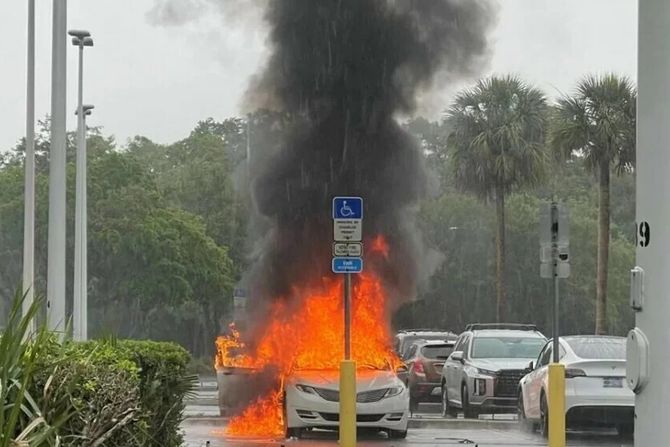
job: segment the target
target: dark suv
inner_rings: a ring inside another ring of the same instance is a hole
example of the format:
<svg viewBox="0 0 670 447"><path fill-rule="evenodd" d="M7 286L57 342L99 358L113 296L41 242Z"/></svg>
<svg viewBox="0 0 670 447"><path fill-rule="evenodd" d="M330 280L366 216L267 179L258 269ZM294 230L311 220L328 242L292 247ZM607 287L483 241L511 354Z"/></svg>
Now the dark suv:
<svg viewBox="0 0 670 447"><path fill-rule="evenodd" d="M409 358L406 362L408 373L407 384L410 391L410 410L413 414L418 408L419 403L424 402L440 402L441 396L441 381L443 365L453 350L456 341L422 340L416 342L411 346L410 351Z"/></svg>
<svg viewBox="0 0 670 447"><path fill-rule="evenodd" d="M412 346L415 342L423 340L437 340L444 341L451 340L455 341L458 337L458 335L449 331L430 329L409 329L407 330L402 330L397 333L394 340L394 348L401 360L405 361L409 359Z"/></svg>

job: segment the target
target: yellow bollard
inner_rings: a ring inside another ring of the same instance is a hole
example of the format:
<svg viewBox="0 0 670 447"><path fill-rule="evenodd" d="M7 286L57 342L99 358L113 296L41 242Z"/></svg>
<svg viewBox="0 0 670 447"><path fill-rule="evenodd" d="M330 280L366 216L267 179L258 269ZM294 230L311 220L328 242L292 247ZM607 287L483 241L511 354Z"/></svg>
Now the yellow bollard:
<svg viewBox="0 0 670 447"><path fill-rule="evenodd" d="M565 365L553 363L549 365L549 393L548 397L549 435L549 447L566 447L565 406Z"/></svg>
<svg viewBox="0 0 670 447"><path fill-rule="evenodd" d="M357 442L356 423L356 362L349 360L345 360L341 362L340 371L340 397L339 442L341 447L355 447Z"/></svg>

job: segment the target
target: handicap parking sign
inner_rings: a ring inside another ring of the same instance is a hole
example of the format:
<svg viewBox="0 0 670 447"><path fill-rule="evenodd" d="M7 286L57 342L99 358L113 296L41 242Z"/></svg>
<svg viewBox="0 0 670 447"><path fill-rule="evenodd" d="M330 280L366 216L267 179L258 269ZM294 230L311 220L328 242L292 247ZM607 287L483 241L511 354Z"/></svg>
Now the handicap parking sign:
<svg viewBox="0 0 670 447"><path fill-rule="evenodd" d="M359 197L335 197L333 200L333 219L356 219L358 220L363 219L363 200Z"/></svg>

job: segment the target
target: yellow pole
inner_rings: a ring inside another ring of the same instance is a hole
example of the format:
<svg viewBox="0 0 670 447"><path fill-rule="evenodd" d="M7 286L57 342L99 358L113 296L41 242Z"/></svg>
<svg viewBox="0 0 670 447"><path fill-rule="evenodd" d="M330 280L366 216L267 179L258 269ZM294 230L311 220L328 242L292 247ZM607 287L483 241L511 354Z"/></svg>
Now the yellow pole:
<svg viewBox="0 0 670 447"><path fill-rule="evenodd" d="M565 406L565 368L563 364L557 363L551 363L549 366L549 387L548 406L549 428L549 447L566 447Z"/></svg>
<svg viewBox="0 0 670 447"><path fill-rule="evenodd" d="M341 447L355 447L357 442L356 433L356 365L355 361L347 360L341 361L340 372L340 397L339 442Z"/></svg>

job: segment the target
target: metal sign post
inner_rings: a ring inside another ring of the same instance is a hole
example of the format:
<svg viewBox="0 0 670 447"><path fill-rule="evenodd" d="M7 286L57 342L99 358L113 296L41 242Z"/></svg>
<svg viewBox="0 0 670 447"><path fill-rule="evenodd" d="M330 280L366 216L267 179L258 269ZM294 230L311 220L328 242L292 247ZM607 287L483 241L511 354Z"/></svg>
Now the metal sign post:
<svg viewBox="0 0 670 447"><path fill-rule="evenodd" d="M334 224L334 237L332 269L335 274L344 274L344 359L341 363L340 372L340 416L339 421L340 447L355 447L356 443L356 363L351 358L351 314L352 310L351 295L351 289L352 273L362 273L363 265L362 254L363 250L362 239L363 201L360 197L335 197L333 201L332 215Z"/></svg>
<svg viewBox="0 0 670 447"><path fill-rule="evenodd" d="M566 443L565 422L565 370L564 365L560 364L560 344L559 339L560 309L559 278L567 278L570 272L569 263L569 249L568 216L566 208L555 202L542 206L540 214L540 273L542 278L552 278L554 287L553 314L553 344L552 351L553 359L549 367L549 393L548 400L549 422L549 447L565 447Z"/></svg>

